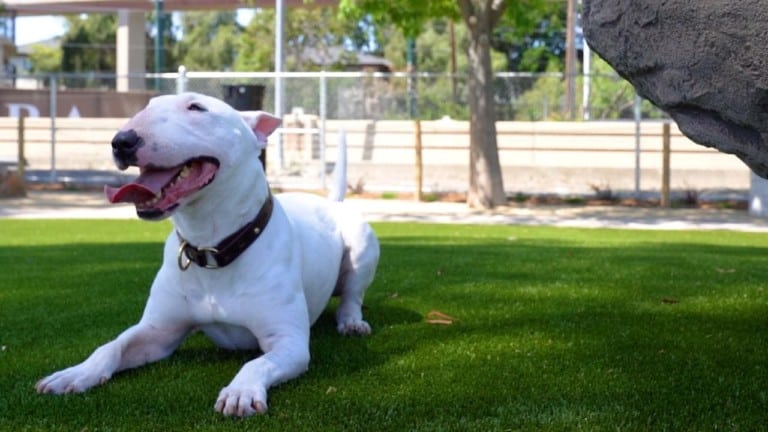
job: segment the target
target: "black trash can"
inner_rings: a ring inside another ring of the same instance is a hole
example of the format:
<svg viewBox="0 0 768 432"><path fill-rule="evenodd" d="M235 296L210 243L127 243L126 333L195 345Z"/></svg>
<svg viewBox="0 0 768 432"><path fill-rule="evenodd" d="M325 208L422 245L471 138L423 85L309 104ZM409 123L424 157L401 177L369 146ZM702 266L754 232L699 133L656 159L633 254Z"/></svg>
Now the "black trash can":
<svg viewBox="0 0 768 432"><path fill-rule="evenodd" d="M241 84L223 85L224 101L236 109L241 111L252 110L262 110L265 91L266 87L263 85ZM265 170L266 170L266 148L259 157Z"/></svg>

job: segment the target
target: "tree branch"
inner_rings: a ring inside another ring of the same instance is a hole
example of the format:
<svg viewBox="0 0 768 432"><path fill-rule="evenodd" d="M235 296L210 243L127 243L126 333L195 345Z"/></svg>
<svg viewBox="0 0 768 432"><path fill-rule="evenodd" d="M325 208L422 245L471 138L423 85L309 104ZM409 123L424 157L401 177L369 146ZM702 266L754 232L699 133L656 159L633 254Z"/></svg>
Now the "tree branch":
<svg viewBox="0 0 768 432"><path fill-rule="evenodd" d="M472 22L471 18L475 16L475 9L474 5L471 0L459 0L458 3L461 14L463 19L465 23L468 27L473 27L477 22Z"/></svg>
<svg viewBox="0 0 768 432"><path fill-rule="evenodd" d="M482 19L488 24L488 28L493 29L497 24L506 10L508 1L502 0L479 0L483 3L471 0L458 0L458 5L465 23L469 26L475 26L478 20ZM483 16L477 16L479 11Z"/></svg>
<svg viewBox="0 0 768 432"><path fill-rule="evenodd" d="M489 24L491 29L495 28L498 22L506 10L508 1L502 0L489 0L490 3L488 11L489 17Z"/></svg>

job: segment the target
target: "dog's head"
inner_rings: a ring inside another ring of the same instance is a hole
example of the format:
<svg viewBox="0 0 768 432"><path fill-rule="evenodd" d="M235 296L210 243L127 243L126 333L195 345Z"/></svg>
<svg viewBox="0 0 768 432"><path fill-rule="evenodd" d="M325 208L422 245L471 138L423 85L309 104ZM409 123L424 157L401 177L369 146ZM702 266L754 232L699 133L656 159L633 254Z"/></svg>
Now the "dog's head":
<svg viewBox="0 0 768 432"><path fill-rule="evenodd" d="M106 187L105 191L110 203L129 202L135 204L139 218L157 220L168 217L174 210L192 201L219 178L227 176L237 166L257 159L262 149L266 146L267 138L280 124L279 119L267 113L259 111L238 112L221 100L195 93L161 96L152 99L146 107L126 123L112 140L113 159L120 170L136 165L141 173L134 181L119 188Z"/></svg>

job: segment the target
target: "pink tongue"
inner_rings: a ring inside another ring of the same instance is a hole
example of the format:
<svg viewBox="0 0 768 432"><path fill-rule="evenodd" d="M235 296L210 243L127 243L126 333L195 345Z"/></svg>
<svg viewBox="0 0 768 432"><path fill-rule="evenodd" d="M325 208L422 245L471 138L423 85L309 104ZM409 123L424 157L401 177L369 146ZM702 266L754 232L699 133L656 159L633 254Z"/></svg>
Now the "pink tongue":
<svg viewBox="0 0 768 432"><path fill-rule="evenodd" d="M131 183L124 185L119 188L114 188L109 186L105 186L105 194L110 203L115 203L128 202L136 204L141 204L156 197L167 184L181 171L182 167L176 167L174 168L161 170L151 169L146 170L137 178Z"/></svg>

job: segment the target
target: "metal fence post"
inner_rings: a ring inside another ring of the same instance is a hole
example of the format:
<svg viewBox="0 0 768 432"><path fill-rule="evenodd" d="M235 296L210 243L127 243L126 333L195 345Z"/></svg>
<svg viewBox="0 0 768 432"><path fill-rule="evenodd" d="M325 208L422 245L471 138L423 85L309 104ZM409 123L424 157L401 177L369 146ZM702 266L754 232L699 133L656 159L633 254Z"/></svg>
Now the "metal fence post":
<svg viewBox="0 0 768 432"><path fill-rule="evenodd" d="M634 110L635 128L635 198L640 199L641 169L641 123L642 119L641 108L641 97L635 92Z"/></svg>
<svg viewBox="0 0 768 432"><path fill-rule="evenodd" d="M179 94L183 93L187 91L187 71L185 65L180 65L178 69L178 74L176 82L176 93Z"/></svg>
<svg viewBox="0 0 768 432"><path fill-rule="evenodd" d="M26 186L25 179L26 160L25 151L25 120L26 116L22 111L18 118L17 143L17 173L22 185Z"/></svg>
<svg viewBox="0 0 768 432"><path fill-rule="evenodd" d="M326 143L325 134L326 130L327 104L327 80L325 72L321 70L319 80L319 140L321 165L320 169L321 185L323 191L326 187Z"/></svg>
<svg viewBox="0 0 768 432"><path fill-rule="evenodd" d="M161 85L160 76L159 74L163 72L164 66L164 53L163 49L164 33L164 7L163 0L154 0L155 4L155 23L156 34L155 38L154 67L156 75L155 82L155 90L159 92Z"/></svg>
<svg viewBox="0 0 768 432"><path fill-rule="evenodd" d="M275 89L274 93L275 111L275 115L282 120L285 114L284 101L284 92L283 69L285 59L284 48L285 1L286 0L275 0L275 7ZM278 147L278 168L281 172L285 168L284 139L283 132L276 135Z"/></svg>
<svg viewBox="0 0 768 432"><path fill-rule="evenodd" d="M661 196L660 205L666 208L670 207L671 202L670 199L670 153L671 149L670 142L671 140L670 123L665 121L663 124L662 133L662 175Z"/></svg>

